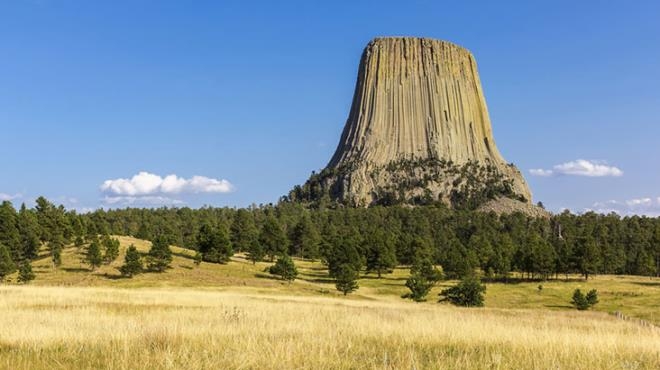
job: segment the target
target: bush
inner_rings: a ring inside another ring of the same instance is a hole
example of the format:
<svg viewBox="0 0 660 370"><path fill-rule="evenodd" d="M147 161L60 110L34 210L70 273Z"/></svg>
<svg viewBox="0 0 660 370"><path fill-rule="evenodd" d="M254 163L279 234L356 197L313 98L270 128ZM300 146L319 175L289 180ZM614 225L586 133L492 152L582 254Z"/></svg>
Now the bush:
<svg viewBox="0 0 660 370"><path fill-rule="evenodd" d="M588 292L586 296L582 293L580 289L576 289L573 294L571 303L580 311L587 310L593 306L598 303L598 295L596 290L592 290Z"/></svg>
<svg viewBox="0 0 660 370"><path fill-rule="evenodd" d="M440 294L440 296L445 297L440 301L446 300L455 305L467 307L484 307L484 294L486 287L476 278L471 276L465 278L457 285L448 289L443 290Z"/></svg>
<svg viewBox="0 0 660 370"><path fill-rule="evenodd" d="M598 303L599 302L598 298L598 294L596 290L595 289L588 292L585 298L590 307L591 307Z"/></svg>

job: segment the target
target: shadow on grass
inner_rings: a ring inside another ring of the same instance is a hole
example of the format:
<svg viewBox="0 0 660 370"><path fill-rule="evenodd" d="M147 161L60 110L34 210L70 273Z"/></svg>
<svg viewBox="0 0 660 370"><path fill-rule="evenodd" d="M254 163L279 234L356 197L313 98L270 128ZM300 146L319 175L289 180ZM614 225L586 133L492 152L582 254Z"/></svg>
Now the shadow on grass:
<svg viewBox="0 0 660 370"><path fill-rule="evenodd" d="M105 273L101 275L99 276L101 276L105 278L105 279L112 280L128 279L128 277L126 277L120 274L113 274Z"/></svg>
<svg viewBox="0 0 660 370"><path fill-rule="evenodd" d="M73 267L62 267L61 270L68 272L90 272L93 271L89 269L89 268Z"/></svg>
<svg viewBox="0 0 660 370"><path fill-rule="evenodd" d="M282 279L274 275L263 273L257 273L253 275L257 278L272 280L275 280L282 281Z"/></svg>
<svg viewBox="0 0 660 370"><path fill-rule="evenodd" d="M509 285L515 285L523 283L552 283L557 282L562 283L566 283L585 282L585 280L580 278L558 279L546 279L536 278L532 279L528 278L488 278L484 277L481 282L488 283L495 283Z"/></svg>
<svg viewBox="0 0 660 370"><path fill-rule="evenodd" d="M565 309L574 309L574 307L570 305L544 305L544 307L548 308Z"/></svg>
<svg viewBox="0 0 660 370"><path fill-rule="evenodd" d="M632 282L632 284L649 287L660 287L660 282Z"/></svg>

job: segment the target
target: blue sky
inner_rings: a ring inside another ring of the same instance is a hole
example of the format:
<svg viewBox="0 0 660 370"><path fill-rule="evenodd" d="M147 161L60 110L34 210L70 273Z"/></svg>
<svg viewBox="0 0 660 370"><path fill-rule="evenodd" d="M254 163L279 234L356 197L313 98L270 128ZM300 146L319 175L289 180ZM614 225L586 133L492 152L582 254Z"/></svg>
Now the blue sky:
<svg viewBox="0 0 660 370"><path fill-rule="evenodd" d="M387 35L425 36L452 41L471 50L477 59L498 147L508 161L515 163L524 173L536 198L553 211L594 209L655 214L660 213L660 173L658 169L660 126L660 5L653 1L452 2L436 1L148 1L0 0L0 198L29 202L41 194L76 209L133 205L243 206L274 201L328 162L335 147L349 111L361 50L372 37Z"/></svg>

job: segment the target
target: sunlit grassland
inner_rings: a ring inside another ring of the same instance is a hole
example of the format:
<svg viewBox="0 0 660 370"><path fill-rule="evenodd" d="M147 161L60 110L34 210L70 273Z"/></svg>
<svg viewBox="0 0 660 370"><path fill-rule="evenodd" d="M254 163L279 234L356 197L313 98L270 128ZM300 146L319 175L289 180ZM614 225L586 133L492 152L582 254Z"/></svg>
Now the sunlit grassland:
<svg viewBox="0 0 660 370"><path fill-rule="evenodd" d="M654 369L660 367L660 330L619 320L607 314L591 312L483 309L459 309L443 305L415 304L403 301L385 301L277 294L171 288L122 289L102 287L76 287L2 286L0 290L0 312L3 327L0 333L0 367L11 369L103 368L126 369L188 368L193 369L285 369L308 368L318 369L485 368L511 368Z"/></svg>
<svg viewBox="0 0 660 370"><path fill-rule="evenodd" d="M362 275L359 291L347 297L340 296L321 262L295 260L301 276L289 285L264 272L271 262L251 263L239 254L227 265L208 264L194 265L191 251L175 247L172 268L163 273L143 273L131 279L121 278L117 270L130 243L146 254L150 243L121 236L121 253L117 261L91 272L81 260L83 251L71 246L64 250L62 267L55 269L46 253L33 265L38 278L28 286L0 285L0 368L16 369L101 368L125 369L180 368L210 369L221 368L269 369L444 368L516 368L649 369L660 368L660 329L618 319L607 312L617 311L660 324L660 280L637 277L597 276L586 282L573 275L568 281L488 283L485 309L465 309L437 303L438 292L456 282L442 282L430 293L428 303L415 303L402 299L409 270L401 267L379 279L374 275ZM577 312L569 306L573 289L598 289L601 301L592 312Z"/></svg>
<svg viewBox="0 0 660 370"><path fill-rule="evenodd" d="M42 258L34 263L34 270L38 276L32 285L87 286L103 286L125 288L152 287L193 287L199 289L222 290L230 289L273 294L299 294L306 295L339 296L325 266L318 261L313 262L300 260L295 261L300 273L299 279L291 284L284 283L264 271L273 263L263 262L253 264L240 255L235 256L230 263L223 265L203 263L198 268L192 261L193 253L187 249L172 247L174 258L171 269L164 273L147 273L138 275L131 279L121 278L117 269L123 262L123 256L128 245L133 244L144 254L149 250L150 242L128 237L118 237L121 243L120 257L110 265L105 265L92 273L82 259L84 251L73 247L67 247L63 253L63 265L55 270L45 250ZM576 276L569 276L568 281L561 275L558 280L527 282L487 283L486 307L552 310L571 310L570 302L573 291L578 288L584 291L595 289L599 292L600 302L593 310L612 313L616 311L660 325L660 279L628 276L592 276L587 282ZM398 268L378 279L375 274L363 275L359 282L360 288L351 299L400 301L402 295L408 291L404 284L409 272L407 268ZM428 304L436 304L439 292L457 282L444 280L438 284L428 296Z"/></svg>

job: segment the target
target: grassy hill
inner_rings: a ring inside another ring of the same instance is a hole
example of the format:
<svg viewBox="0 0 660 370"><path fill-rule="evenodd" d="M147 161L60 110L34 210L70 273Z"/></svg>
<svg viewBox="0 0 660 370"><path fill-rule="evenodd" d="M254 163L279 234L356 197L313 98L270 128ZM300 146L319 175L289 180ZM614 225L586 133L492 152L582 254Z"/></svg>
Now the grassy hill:
<svg viewBox="0 0 660 370"><path fill-rule="evenodd" d="M81 261L82 251L74 247L65 248L62 266L55 270L46 254L33 265L38 278L28 286L0 285L0 368L23 369L92 369L174 368L313 369L486 368L616 368L655 369L660 367L660 328L622 320L607 313L615 310L660 324L660 281L647 278L600 276L586 282L578 280L544 282L540 292L537 283L488 284L485 309L465 309L436 303L438 291L454 282L442 282L429 296L429 303L415 303L401 299L408 271L400 268L382 278L362 276L358 292L345 298L336 290L322 263L296 260L301 277L290 285L263 272L271 263L252 263L238 255L225 265L203 263L196 268L190 251L175 247L172 268L163 273L144 273L131 279L121 278L117 269L121 265L126 248L132 243L145 254L150 243L120 236L121 252L116 262L92 272ZM568 305L574 288L599 290L601 303L592 312L577 312Z"/></svg>
<svg viewBox="0 0 660 370"><path fill-rule="evenodd" d="M47 252L32 266L37 276L32 285L96 286L125 288L188 287L192 288L247 291L276 294L340 296L323 263L294 259L299 271L299 278L290 285L264 271L273 263L263 262L253 264L240 254L233 257L227 265L203 263L198 267L194 264L192 250L171 246L174 256L172 268L163 273L144 273L130 279L122 278L118 270L122 263L127 247L132 244L141 252L145 253L149 250L150 242L129 237L117 237L120 241L120 257L110 265L104 265L92 272L82 260L84 251L73 247L66 248L62 255L62 264L59 269L54 269ZM597 288L601 302L593 309L604 312L621 312L626 315L650 321L660 325L660 309L656 306L660 300L660 280L641 277L602 275L585 281L576 276L569 276L568 280L555 280L540 282L487 283L486 307L510 309L572 310L570 302L573 291L577 288L585 291ZM348 299L390 300L401 301L401 296L408 291L404 284L410 271L403 268L399 268L379 279L374 275L361 275L360 289ZM440 291L454 284L454 281L446 281L438 284L429 295L429 302L423 304L435 305Z"/></svg>

